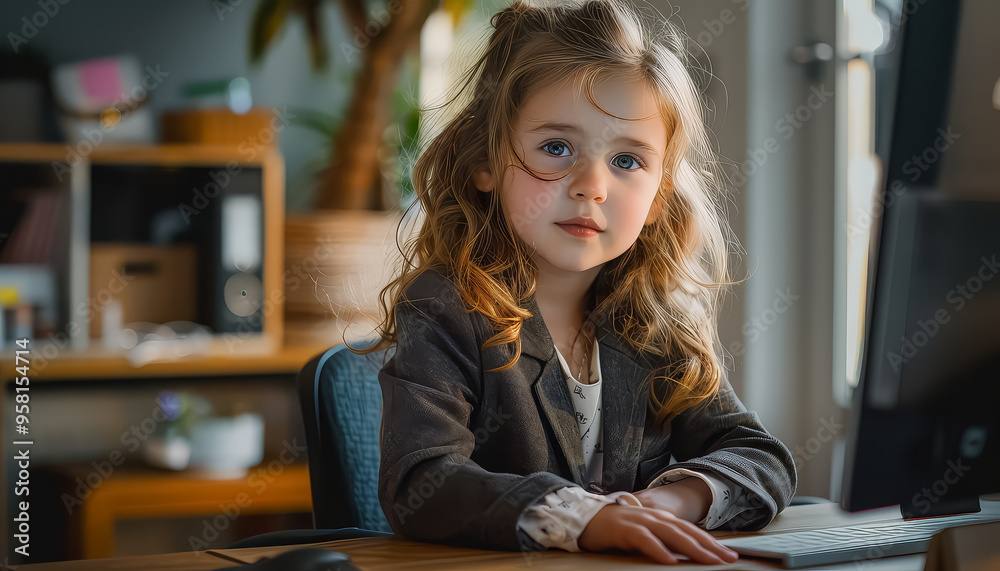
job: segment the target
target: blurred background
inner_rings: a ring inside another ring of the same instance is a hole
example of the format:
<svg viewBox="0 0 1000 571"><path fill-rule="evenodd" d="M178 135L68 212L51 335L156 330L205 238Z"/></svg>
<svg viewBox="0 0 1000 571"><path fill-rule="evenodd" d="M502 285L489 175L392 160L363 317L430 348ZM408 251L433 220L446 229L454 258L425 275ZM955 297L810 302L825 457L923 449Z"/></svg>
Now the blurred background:
<svg viewBox="0 0 1000 571"><path fill-rule="evenodd" d="M408 174L419 148L435 132L416 109L437 104L488 34L488 18L508 3L473 0L179 0L171 2L12 0L0 4L4 41L0 49L0 256L5 510L13 511L18 470L11 441L30 438L34 562L225 547L234 540L269 530L310 527L310 497L294 376L309 359L349 335L366 336L377 313L376 293L393 266L394 234L413 195ZM697 73L730 186L726 202L731 224L745 251L734 274L751 276L728 297L720 326L731 382L743 400L793 452L799 473L799 493L836 499L850 394L856 380L868 240L879 176L879 145L895 75L895 34L905 13L903 0L653 0L635 3L645 13L667 15L685 28L702 71ZM19 433L14 380L30 376L30 423ZM226 507L249 488L255 500L235 511Z"/></svg>

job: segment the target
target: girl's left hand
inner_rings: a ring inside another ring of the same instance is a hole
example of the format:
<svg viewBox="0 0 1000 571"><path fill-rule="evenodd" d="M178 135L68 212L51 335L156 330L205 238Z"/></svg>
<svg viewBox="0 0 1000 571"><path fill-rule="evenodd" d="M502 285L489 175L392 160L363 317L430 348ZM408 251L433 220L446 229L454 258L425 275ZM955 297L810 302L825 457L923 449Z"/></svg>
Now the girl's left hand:
<svg viewBox="0 0 1000 571"><path fill-rule="evenodd" d="M684 520L696 523L705 518L712 501L712 491L701 478L693 477L688 477L681 480L665 485L632 493L641 502L642 506L667 511Z"/></svg>

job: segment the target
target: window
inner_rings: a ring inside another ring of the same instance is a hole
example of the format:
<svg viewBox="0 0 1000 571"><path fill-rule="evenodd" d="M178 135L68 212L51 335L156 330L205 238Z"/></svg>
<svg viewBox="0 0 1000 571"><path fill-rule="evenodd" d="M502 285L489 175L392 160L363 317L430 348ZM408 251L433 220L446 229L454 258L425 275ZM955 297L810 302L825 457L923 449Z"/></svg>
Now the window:
<svg viewBox="0 0 1000 571"><path fill-rule="evenodd" d="M902 11L901 0L842 0L842 36L838 40L842 48L839 52L846 104L838 118L838 170L843 173L837 183L841 214L838 225L838 273L837 314L842 321L840 339L844 346L837 354L844 357L835 369L843 373L835 376L834 394L841 406L848 406L852 390L858 386L865 328L870 242L881 213L881 205L877 200L882 182L880 151L887 147L881 136L888 133L892 90L883 87L893 83L894 73L884 65L894 58L885 56L894 49Z"/></svg>

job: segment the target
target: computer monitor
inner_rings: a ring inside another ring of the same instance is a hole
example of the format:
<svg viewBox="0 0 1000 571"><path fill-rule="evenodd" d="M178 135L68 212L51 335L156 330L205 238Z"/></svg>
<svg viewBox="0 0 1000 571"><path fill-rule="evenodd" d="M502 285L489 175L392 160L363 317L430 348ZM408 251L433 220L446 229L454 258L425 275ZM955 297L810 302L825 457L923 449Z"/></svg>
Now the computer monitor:
<svg viewBox="0 0 1000 571"><path fill-rule="evenodd" d="M986 1L913 3L918 7L905 15L889 142L882 146L885 168L880 218L872 231L865 330L858 388L854 395L852 427L848 441L841 504L849 512L898 504L905 519L980 511L979 495L1000 492L1000 178L997 174L1000 151L1000 36L991 27L1000 17L1000 3Z"/></svg>

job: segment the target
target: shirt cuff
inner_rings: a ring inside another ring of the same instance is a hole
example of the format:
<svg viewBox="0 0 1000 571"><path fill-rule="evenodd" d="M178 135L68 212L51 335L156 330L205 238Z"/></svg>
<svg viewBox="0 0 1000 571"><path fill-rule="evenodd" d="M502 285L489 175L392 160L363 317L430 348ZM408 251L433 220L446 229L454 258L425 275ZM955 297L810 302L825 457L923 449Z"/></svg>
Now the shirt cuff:
<svg viewBox="0 0 1000 571"><path fill-rule="evenodd" d="M641 505L635 497L626 492L617 492L606 495L601 495L590 493L579 487L564 487L546 495L541 502L526 509L519 518L517 524L519 529L544 548L556 548L572 552L581 551L577 540L596 513L607 505L616 503L620 504Z"/></svg>
<svg viewBox="0 0 1000 571"><path fill-rule="evenodd" d="M708 530L714 529L738 514L749 508L746 501L746 495L744 489L739 485L710 473L680 468L668 469L655 478L647 489L651 489L690 477L697 477L704 481L712 492L712 501L705 518L696 523L703 526Z"/></svg>

